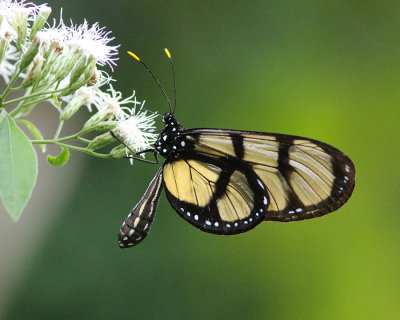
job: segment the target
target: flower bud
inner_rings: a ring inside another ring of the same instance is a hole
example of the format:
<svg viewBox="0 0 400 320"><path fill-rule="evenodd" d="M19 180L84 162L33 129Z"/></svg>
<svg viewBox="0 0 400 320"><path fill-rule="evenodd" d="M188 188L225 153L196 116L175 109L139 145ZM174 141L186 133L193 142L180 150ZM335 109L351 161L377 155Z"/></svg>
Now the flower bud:
<svg viewBox="0 0 400 320"><path fill-rule="evenodd" d="M73 68L71 72L70 81L70 85L72 85L78 81L82 74L84 74L87 67L87 58L83 56L82 56Z"/></svg>
<svg viewBox="0 0 400 320"><path fill-rule="evenodd" d="M21 50L26 41L27 29L28 26L27 23L28 18L29 14L29 10L30 9L21 7L22 8L15 8L11 19L10 23L16 32L17 34L17 38L16 45L19 50Z"/></svg>
<svg viewBox="0 0 400 320"><path fill-rule="evenodd" d="M10 38L10 34L7 33L4 37L4 38L2 37L0 41L0 64L1 64L9 47ZM1 21L0 24L1 26Z"/></svg>
<svg viewBox="0 0 400 320"><path fill-rule="evenodd" d="M118 123L118 121L102 121L98 123L92 128L92 129L96 131L109 131L114 129Z"/></svg>
<svg viewBox="0 0 400 320"><path fill-rule="evenodd" d="M98 111L86 121L83 127L84 130L91 128L93 128L99 126L99 128L104 127L104 123L106 123L111 122L113 126L117 125L118 122L110 121L102 121L104 120L111 117L112 115L107 108L104 108ZM101 131L101 130L102 129L98 130Z"/></svg>
<svg viewBox="0 0 400 320"><path fill-rule="evenodd" d="M73 114L74 114L78 111L81 106L86 105L91 103L93 99L93 90L90 89L86 87L83 87L78 90L76 94L67 105L61 113L60 115L60 119L63 120L67 120L71 118Z"/></svg>
<svg viewBox="0 0 400 320"><path fill-rule="evenodd" d="M127 156L127 154L126 147L124 145L120 145L112 149L109 153L110 156L117 159L123 158Z"/></svg>
<svg viewBox="0 0 400 320"><path fill-rule="evenodd" d="M76 56L77 55L72 52L68 51L62 55L59 60L59 61L63 63L54 64L52 70L55 74L58 81L60 81L67 77L68 73L69 74L76 63Z"/></svg>
<svg viewBox="0 0 400 320"><path fill-rule="evenodd" d="M44 60L44 58L39 54L33 59L26 77L22 83L20 87L25 88L31 85L37 80L41 73Z"/></svg>
<svg viewBox="0 0 400 320"><path fill-rule="evenodd" d="M82 76L79 80L78 78L79 81L69 85L61 92L61 96L67 96L73 94L80 88L86 84L82 79L84 78Z"/></svg>
<svg viewBox="0 0 400 320"><path fill-rule="evenodd" d="M86 82L90 81L94 74L96 69L96 60L94 59L90 59L88 64L84 72L85 82Z"/></svg>
<svg viewBox="0 0 400 320"><path fill-rule="evenodd" d="M93 74L92 73L91 77L88 82L89 85L94 86L99 83L102 79L102 75L100 71L96 68L95 67ZM102 84L98 85L101 86L101 85Z"/></svg>
<svg viewBox="0 0 400 320"><path fill-rule="evenodd" d="M34 37L38 31L42 29L48 18L51 12L51 8L45 5L41 5L43 6L40 6L40 9L34 23L32 27L30 36L30 40L33 40Z"/></svg>
<svg viewBox="0 0 400 320"><path fill-rule="evenodd" d="M95 126L99 123L108 118L112 118L113 117L113 113L111 108L107 107L109 106L107 105L105 106L88 119L84 125L83 129L87 129Z"/></svg>
<svg viewBox="0 0 400 320"><path fill-rule="evenodd" d="M39 48L39 44L37 41L33 41L32 45L30 47L26 53L22 56L19 68L19 71L23 71L25 68L29 66L29 65L33 60L38 52Z"/></svg>
<svg viewBox="0 0 400 320"><path fill-rule="evenodd" d="M108 132L95 137L88 145L88 149L93 150L99 149L106 146L111 143L115 142L115 138Z"/></svg>

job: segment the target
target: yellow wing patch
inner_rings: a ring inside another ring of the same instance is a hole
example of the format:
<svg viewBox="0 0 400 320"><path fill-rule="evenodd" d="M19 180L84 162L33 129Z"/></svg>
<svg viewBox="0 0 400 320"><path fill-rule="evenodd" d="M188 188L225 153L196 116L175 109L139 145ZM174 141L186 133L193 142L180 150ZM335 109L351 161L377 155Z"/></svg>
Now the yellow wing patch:
<svg viewBox="0 0 400 320"><path fill-rule="evenodd" d="M207 163L191 160L178 160L164 165L164 178L165 186L173 196L182 201L194 204L200 207L205 207L209 202L214 192L215 184L221 171L220 168Z"/></svg>
<svg viewBox="0 0 400 320"><path fill-rule="evenodd" d="M228 168L223 172L220 166L192 159L180 160L178 159L164 165L163 173L164 177L164 184L167 191L175 198L169 198L169 200L179 214L192 223L208 232L223 233L228 234L232 232L237 233L253 227L261 217L261 212L264 210L259 211L256 216L250 219L251 213L256 214L253 210L255 206L255 194L249 184L248 179L244 173L234 169ZM258 208L264 208L265 204L261 204ZM256 185L257 190L261 188L259 184ZM221 178L224 174L226 178Z"/></svg>
<svg viewBox="0 0 400 320"><path fill-rule="evenodd" d="M223 221L228 221L232 222L237 220L244 219L250 215L252 210L254 206L254 192L249 188L247 179L244 174L238 171L234 171L230 178L229 184L227 186L224 196L217 200L217 204L220 216Z"/></svg>

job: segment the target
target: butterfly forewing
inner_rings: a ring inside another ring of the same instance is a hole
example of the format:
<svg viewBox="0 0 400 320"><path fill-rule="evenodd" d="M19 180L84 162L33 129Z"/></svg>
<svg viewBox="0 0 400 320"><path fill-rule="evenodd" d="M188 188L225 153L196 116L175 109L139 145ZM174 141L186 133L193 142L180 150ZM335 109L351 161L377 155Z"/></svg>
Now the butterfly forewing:
<svg viewBox="0 0 400 320"><path fill-rule="evenodd" d="M329 145L316 140L289 135L254 132L212 129L192 129L184 132L186 139L192 143L191 154L202 155L215 159L225 159L225 163L242 163L242 167L248 168L244 175L248 176L250 171L261 180L266 189L259 189L255 192L267 194L270 202L264 220L274 220L286 222L311 218L323 215L336 210L346 202L354 189L355 179L355 171L353 163L344 153Z"/></svg>
<svg viewBox="0 0 400 320"><path fill-rule="evenodd" d="M150 183L145 193L140 201L136 205L122 224L118 237L120 247L123 248L130 247L137 244L143 240L148 234L155 215L159 200L163 185L162 168L160 168Z"/></svg>
<svg viewBox="0 0 400 320"><path fill-rule="evenodd" d="M163 172L167 199L180 216L193 225L205 232L220 234L235 234L248 231L264 220L267 207L269 202L268 195L263 191L264 185L250 167L243 163L228 163L223 160L200 155L188 155L182 154L179 158L165 161Z"/></svg>

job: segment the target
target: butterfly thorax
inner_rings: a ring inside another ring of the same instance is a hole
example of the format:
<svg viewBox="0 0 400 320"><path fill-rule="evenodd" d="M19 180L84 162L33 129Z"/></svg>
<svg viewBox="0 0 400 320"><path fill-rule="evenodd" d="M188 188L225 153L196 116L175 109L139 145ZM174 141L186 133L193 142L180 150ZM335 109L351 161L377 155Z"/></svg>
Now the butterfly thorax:
<svg viewBox="0 0 400 320"><path fill-rule="evenodd" d="M166 113L163 117L163 121L165 124L165 128L160 134L155 144L155 150L161 155L166 158L177 154L186 148L187 143L182 133L184 129L176 120L172 114Z"/></svg>

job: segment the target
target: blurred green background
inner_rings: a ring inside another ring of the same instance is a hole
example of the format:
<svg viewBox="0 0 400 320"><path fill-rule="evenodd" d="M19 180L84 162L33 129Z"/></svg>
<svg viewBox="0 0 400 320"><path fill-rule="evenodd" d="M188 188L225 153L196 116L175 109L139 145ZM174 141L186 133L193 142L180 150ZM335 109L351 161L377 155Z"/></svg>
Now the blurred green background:
<svg viewBox="0 0 400 320"><path fill-rule="evenodd" d="M67 167L48 169L46 178L39 172L39 185L49 188L35 190L32 201L41 202L40 213L49 212L35 236L26 236L30 228L27 221L35 220L29 205L18 224L7 221L8 229L14 231L2 235L2 261L20 261L2 273L1 319L400 319L400 227L399 190L400 1L48 1L56 18L62 5L65 22L72 18L77 23L86 18L92 23L98 21L115 35L114 44L121 43L119 67L116 67L113 76L119 81L113 85L127 96L133 88L149 109L167 112L167 105L153 81L141 66L125 54L130 49L148 63L172 96L171 70L163 49L169 48L176 62L178 105L176 115L185 128L207 127L268 131L313 137L340 148L355 161L357 185L351 200L337 212L318 219L293 224L264 223L251 232L233 237L204 234L179 218L163 196L149 237L136 248L119 250L116 239L120 224L141 196L157 169L155 165L136 163L132 168L127 161L91 159L74 153ZM73 168L79 172L67 192L62 186ZM50 187L40 181L50 179L58 197L50 197ZM87 114L74 120L79 125ZM49 167L41 156L42 166ZM74 167L74 161L82 165Z"/></svg>

